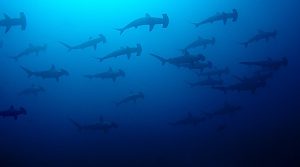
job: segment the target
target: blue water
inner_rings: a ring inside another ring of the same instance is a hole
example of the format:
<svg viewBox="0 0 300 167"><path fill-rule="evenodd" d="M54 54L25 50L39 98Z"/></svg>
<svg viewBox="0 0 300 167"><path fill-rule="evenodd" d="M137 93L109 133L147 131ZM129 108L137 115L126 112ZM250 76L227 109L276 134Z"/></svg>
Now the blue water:
<svg viewBox="0 0 300 167"><path fill-rule="evenodd" d="M299 104L300 95L299 58L300 21L299 2L295 0L280 1L276 0L233 0L229 1L207 0L174 1L170 0L139 1L135 0L121 1L116 0L108 1L86 0L82 1L54 0L12 0L0 2L0 11L14 18L19 16L19 12L24 12L27 19L27 26L25 32L18 27L13 27L5 34L5 27L0 27L0 41L4 41L0 52L0 111L7 110L11 104L17 107L23 106L29 112L17 119L0 117L0 167L21 167L86 166L91 167L102 166L106 167L117 166L173 166L188 167L209 166L242 167L253 166L299 166L300 149ZM194 54L201 53L218 68L230 67L230 74L223 77L225 83L229 84L238 82L233 76L248 76L256 69L240 65L239 61L249 61L287 58L289 62L287 66L276 71L265 87L257 89L256 93L246 92L231 92L225 93L206 87L190 88L185 82L200 80L195 71L167 64L162 66L160 62L148 54L153 53L169 58L182 55L179 50L199 37L207 38L216 37L216 45L192 50ZM242 106L242 110L236 113L209 119L196 125L170 126L168 123L185 118L189 112L196 116L221 108L226 102ZM170 23L166 29L157 24L151 33L148 26L129 29L122 36L114 29L123 27L132 20L145 16L146 12L155 17L162 17L163 12L169 15ZM35 70L47 70L53 65L58 69L66 69L71 75L61 78L58 83L54 79L28 78L20 66ZM119 127L106 133L99 131L80 131L69 121L69 117L81 123L97 123L102 115L104 120L117 122ZM221 21L196 28L190 23L200 21L219 12L231 12L234 8L238 10L239 16L237 22L228 21L225 26ZM98 62L94 57L102 57L115 50L125 46L135 47L138 42L143 46L143 52L139 58L133 54L129 61L125 56ZM91 37L96 37L101 33L108 39L106 44L99 43L96 52L92 47L82 50L69 51L58 42L62 41L74 45L86 41ZM238 44L256 34L258 30L273 31L278 30L278 36L268 42L262 41L249 45L248 49ZM97 79L90 80L82 76L107 71L110 67L114 69L123 69L127 76L116 79L117 81ZM39 45L48 44L47 51L39 54L27 56L16 62L8 57L17 55L30 44ZM116 107L114 103L125 97L142 91L146 96L143 100ZM18 96L18 92L33 85L42 85L47 91L36 96ZM218 125L227 125L222 132L217 131Z"/></svg>

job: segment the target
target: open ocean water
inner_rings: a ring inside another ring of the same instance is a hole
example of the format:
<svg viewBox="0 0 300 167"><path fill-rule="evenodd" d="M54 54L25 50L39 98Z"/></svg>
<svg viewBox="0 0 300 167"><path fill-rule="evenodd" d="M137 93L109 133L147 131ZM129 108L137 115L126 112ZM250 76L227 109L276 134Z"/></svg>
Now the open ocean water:
<svg viewBox="0 0 300 167"><path fill-rule="evenodd" d="M0 0L0 7L0 48L0 167L167 167L267 167L296 167L300 165L300 60L299 56L300 22L300 2L296 0L163 0L110 0Z"/></svg>

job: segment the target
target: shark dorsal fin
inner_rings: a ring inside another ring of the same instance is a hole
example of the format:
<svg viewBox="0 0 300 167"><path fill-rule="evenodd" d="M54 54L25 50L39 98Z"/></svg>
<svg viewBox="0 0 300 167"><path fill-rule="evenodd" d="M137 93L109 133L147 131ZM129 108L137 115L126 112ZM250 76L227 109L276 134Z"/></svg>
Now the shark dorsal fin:
<svg viewBox="0 0 300 167"><path fill-rule="evenodd" d="M112 68L110 67L109 66L108 72L112 72Z"/></svg>
<svg viewBox="0 0 300 167"><path fill-rule="evenodd" d="M6 20L10 19L10 18L7 14L3 14Z"/></svg>
<svg viewBox="0 0 300 167"><path fill-rule="evenodd" d="M147 12L145 15L146 18L150 18L151 17Z"/></svg>
<svg viewBox="0 0 300 167"><path fill-rule="evenodd" d="M102 123L103 123L103 116L100 116L99 118L99 122Z"/></svg>

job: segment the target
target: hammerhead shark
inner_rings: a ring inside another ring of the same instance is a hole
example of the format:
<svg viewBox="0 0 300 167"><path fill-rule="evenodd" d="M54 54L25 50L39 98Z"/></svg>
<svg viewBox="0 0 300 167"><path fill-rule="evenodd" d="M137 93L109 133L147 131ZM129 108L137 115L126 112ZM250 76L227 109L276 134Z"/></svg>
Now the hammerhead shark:
<svg viewBox="0 0 300 167"><path fill-rule="evenodd" d="M83 131L81 130L90 131L103 131L104 133L108 133L110 129L117 128L118 128L118 124L115 123L110 121L104 121L102 115L99 120L99 122L92 124L82 125L75 121L71 119L69 119L73 125L74 124L78 129L78 130Z"/></svg>
<svg viewBox="0 0 300 167"><path fill-rule="evenodd" d="M214 45L216 40L215 40L214 36L212 39L206 39L199 37L198 38L198 39L194 41L185 47L184 50L188 50L194 48L200 47L201 45L204 49L209 45Z"/></svg>
<svg viewBox="0 0 300 167"><path fill-rule="evenodd" d="M196 70L200 70L201 72L205 70L203 69L210 69L214 66L213 65L211 61L206 61L208 62L197 62L189 64L181 64L180 67L189 68L187 69Z"/></svg>
<svg viewBox="0 0 300 167"><path fill-rule="evenodd" d="M196 74L200 77L211 77L216 76L221 77L223 75L229 74L230 71L228 67L227 67L223 69L215 69L205 72L198 73Z"/></svg>
<svg viewBox="0 0 300 167"><path fill-rule="evenodd" d="M45 92L45 89L41 86L36 85L32 85L31 87L25 89L18 93L19 96L32 95L37 96L39 93L44 92Z"/></svg>
<svg viewBox="0 0 300 167"><path fill-rule="evenodd" d="M39 55L40 52L48 50L47 49L47 45L45 44L42 46L35 46L31 44L28 44L30 45L16 56L10 58L15 59L13 60L17 61L21 58L28 55L32 54Z"/></svg>
<svg viewBox="0 0 300 167"><path fill-rule="evenodd" d="M205 121L206 119L206 117L198 117L194 116L189 112L188 111L188 116L186 118L179 120L178 121L169 123L169 125L175 126L180 125L191 125L196 126L200 123Z"/></svg>
<svg viewBox="0 0 300 167"><path fill-rule="evenodd" d="M125 72L124 71L120 69L117 71L113 71L112 68L110 68L105 72L99 73L92 75L85 75L85 77L91 79L95 78L108 79L112 79L114 83L116 81L117 77L123 77L125 76Z"/></svg>
<svg viewBox="0 0 300 167"><path fill-rule="evenodd" d="M49 70L41 71L37 71L35 72L30 70L26 68L21 66L22 69L27 73L28 77L34 76L39 77L41 77L43 79L54 78L58 82L60 77L64 76L68 76L69 74L66 70L62 69L60 71L56 69L54 65L53 64Z"/></svg>
<svg viewBox="0 0 300 167"><path fill-rule="evenodd" d="M256 66L266 69L277 70L281 67L283 66L287 66L288 64L288 59L285 57L284 57L280 60L274 60L270 58L266 59L268 60L256 61L247 61L241 62L239 63L245 65L250 66Z"/></svg>
<svg viewBox="0 0 300 167"><path fill-rule="evenodd" d="M0 111L0 116L5 117L13 117L16 121L18 117L20 115L26 115L27 113L27 111L22 107L21 106L19 110L15 109L13 105L11 106L10 107L10 108L6 110Z"/></svg>
<svg viewBox="0 0 300 167"><path fill-rule="evenodd" d="M88 41L82 43L74 46L71 46L63 42L58 42L61 44L66 47L69 51L81 49L84 49L88 47L93 47L95 51L97 49L97 45L102 42L105 43L106 43L106 37L104 35L100 34L99 37L93 39L91 36Z"/></svg>
<svg viewBox="0 0 300 167"><path fill-rule="evenodd" d="M268 42L270 38L276 38L277 34L277 31L275 30L272 32L267 32L260 30L259 30L257 34L245 42L239 43L245 46L246 47L248 47L249 44L260 41L261 40L266 40L264 41Z"/></svg>
<svg viewBox="0 0 300 167"><path fill-rule="evenodd" d="M136 53L136 56L140 56L142 52L142 46L139 44L137 44L137 47L122 47L119 49L103 57L97 58L101 63L102 61L107 59L114 58L124 55L126 55L130 60L131 54Z"/></svg>
<svg viewBox="0 0 300 167"><path fill-rule="evenodd" d="M140 18L133 21L126 25L125 27L117 29L116 30L120 31L120 34L123 34L124 31L131 28L136 28L140 26L147 25L149 25L149 31L152 31L155 25L158 24L162 24L163 28L167 28L169 24L169 18L167 14L162 14L163 18L158 18L152 17L148 14L145 14L145 17Z"/></svg>
<svg viewBox="0 0 300 167"><path fill-rule="evenodd" d="M208 18L198 23L192 23L196 26L194 27L200 27L198 26L206 24L210 23L213 23L217 21L223 21L224 24L226 24L228 19L232 19L233 22L236 22L238 18L238 13L236 9L234 9L233 8L232 13L226 13L224 12L215 14L215 15Z"/></svg>
<svg viewBox="0 0 300 167"><path fill-rule="evenodd" d="M7 33L13 25L14 26L21 26L21 29L24 30L26 29L26 25L27 25L26 21L26 17L24 13L22 11L20 14L20 18L11 18L6 14L4 14L4 19L2 20L0 20L0 26L7 28L5 29L5 33Z"/></svg>
<svg viewBox="0 0 300 167"><path fill-rule="evenodd" d="M239 91L237 92L244 91L251 91L253 95L259 87L265 87L266 83L265 81L261 80L254 80L256 81L250 80L242 80L241 78L240 82L231 85L225 86L216 86L211 88L222 91L225 93L227 93L229 91Z"/></svg>
<svg viewBox="0 0 300 167"><path fill-rule="evenodd" d="M122 104L127 103L133 101L135 104L137 100L140 99L144 99L144 93L140 92L139 93L128 96L116 103L116 105L117 107L121 105Z"/></svg>
<svg viewBox="0 0 300 167"><path fill-rule="evenodd" d="M196 55L192 55L187 51L185 51L182 56L172 57L174 58L169 58L167 59L151 53L150 55L154 57L160 61L162 65L166 65L164 64L167 63L180 67L185 65L186 64L194 64L200 61L204 61L206 58L201 54Z"/></svg>

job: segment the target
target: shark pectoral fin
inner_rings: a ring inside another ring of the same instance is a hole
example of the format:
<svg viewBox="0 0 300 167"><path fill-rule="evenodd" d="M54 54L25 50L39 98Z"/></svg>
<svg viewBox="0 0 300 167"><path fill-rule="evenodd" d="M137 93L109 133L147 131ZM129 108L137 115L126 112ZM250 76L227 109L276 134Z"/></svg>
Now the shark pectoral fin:
<svg viewBox="0 0 300 167"><path fill-rule="evenodd" d="M149 28L150 33L153 29L155 24L150 24L149 27Z"/></svg>
<svg viewBox="0 0 300 167"><path fill-rule="evenodd" d="M130 59L131 55L129 52L127 55L128 59Z"/></svg>
<svg viewBox="0 0 300 167"><path fill-rule="evenodd" d="M12 27L9 25L7 25L5 31L6 34L10 29Z"/></svg>

